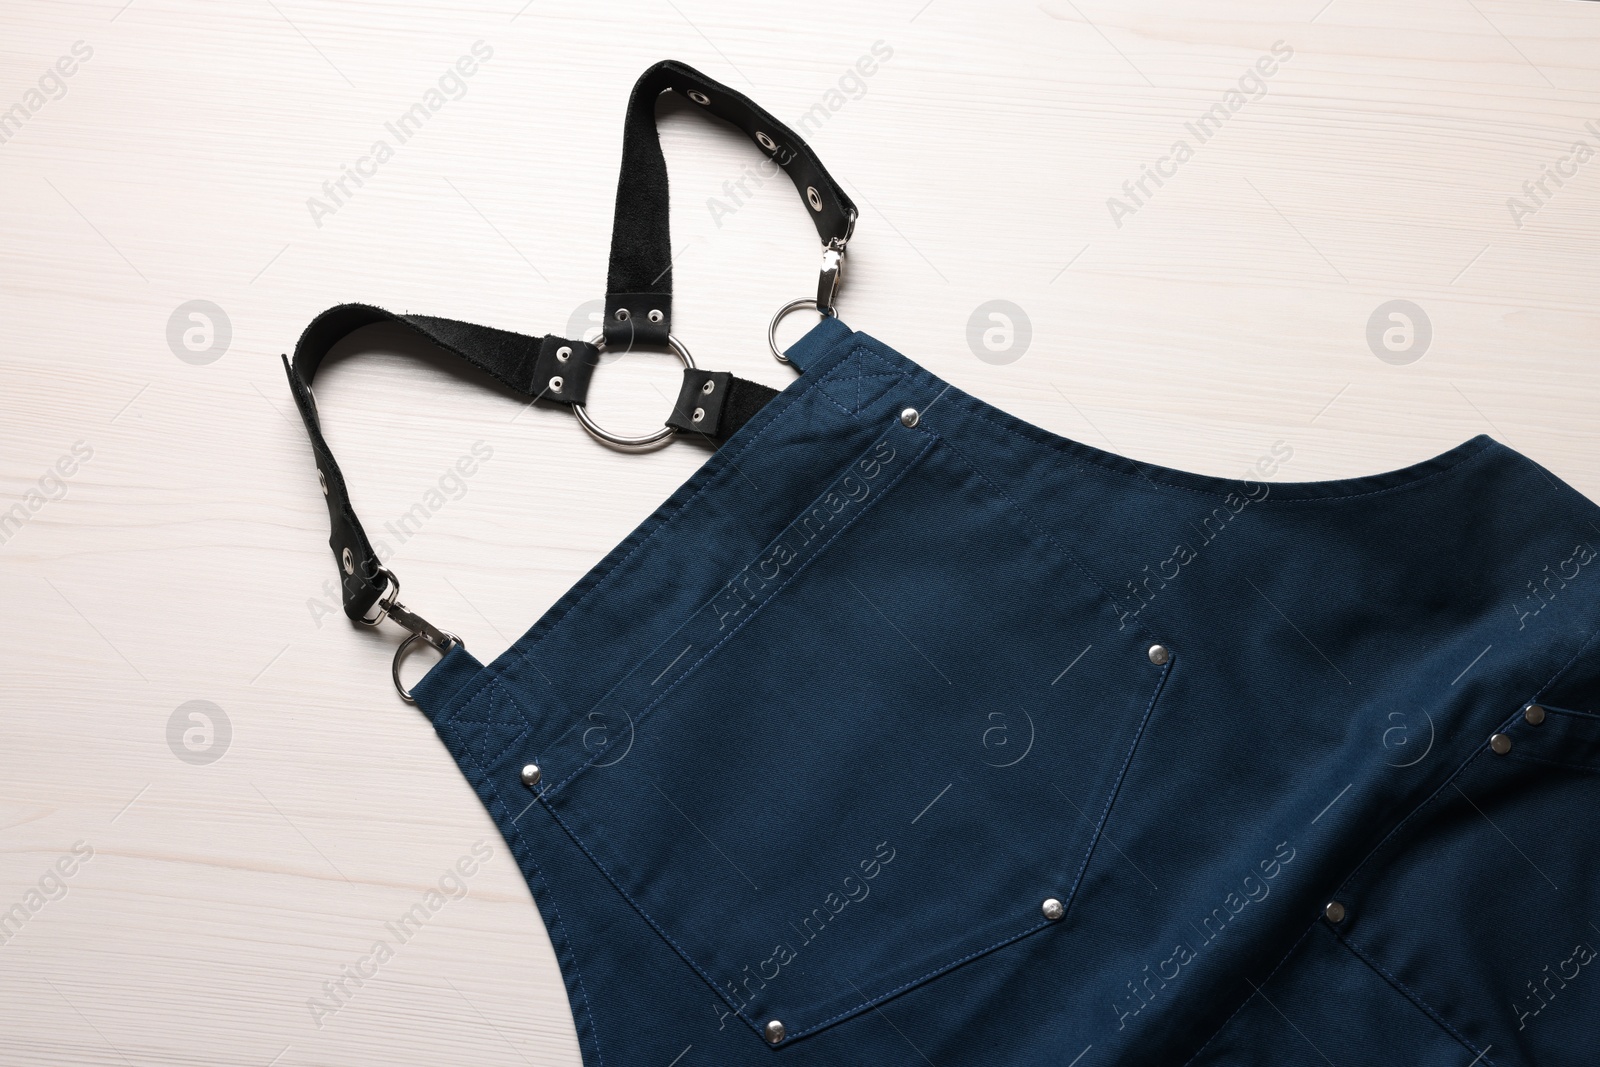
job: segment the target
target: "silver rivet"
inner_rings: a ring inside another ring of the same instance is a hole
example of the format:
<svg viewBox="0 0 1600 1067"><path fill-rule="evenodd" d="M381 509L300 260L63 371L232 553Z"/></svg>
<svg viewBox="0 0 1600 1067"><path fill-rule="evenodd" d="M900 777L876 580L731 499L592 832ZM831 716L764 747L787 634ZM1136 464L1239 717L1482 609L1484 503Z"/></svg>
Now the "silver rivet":
<svg viewBox="0 0 1600 1067"><path fill-rule="evenodd" d="M648 313L647 318L653 323L660 323L664 318L664 314L658 309L651 309Z"/></svg>
<svg viewBox="0 0 1600 1067"><path fill-rule="evenodd" d="M1508 735L1501 733L1496 733L1490 737L1490 747L1496 754L1503 755L1508 754L1512 747L1512 743L1511 739Z"/></svg>
<svg viewBox="0 0 1600 1067"><path fill-rule="evenodd" d="M1158 666L1164 665L1170 660L1170 651L1164 646L1160 644L1155 644L1150 647L1147 653L1149 660L1154 664Z"/></svg>
<svg viewBox="0 0 1600 1067"><path fill-rule="evenodd" d="M568 362L572 353L572 349L566 345L557 350L556 357L560 362Z"/></svg>
<svg viewBox="0 0 1600 1067"><path fill-rule="evenodd" d="M761 146L769 151L776 151L777 147L776 143L767 133L757 131L756 138Z"/></svg>
<svg viewBox="0 0 1600 1067"><path fill-rule="evenodd" d="M1535 704L1529 704L1524 711L1525 720L1531 725L1539 725L1545 720L1545 710L1542 706Z"/></svg>
<svg viewBox="0 0 1600 1067"><path fill-rule="evenodd" d="M785 1029L781 1021L774 1019L766 1023L763 1029L764 1036L769 1044L776 1045L782 1042L785 1036Z"/></svg>
<svg viewBox="0 0 1600 1067"><path fill-rule="evenodd" d="M806 199L813 211L821 212L823 207L822 200L818 190L813 186L808 186L806 190Z"/></svg>
<svg viewBox="0 0 1600 1067"><path fill-rule="evenodd" d="M319 483L324 496L329 495L329 487L324 473L319 468L318 475Z"/></svg>
<svg viewBox="0 0 1600 1067"><path fill-rule="evenodd" d="M617 321L626 321L630 319L631 315L630 310L624 307L620 307L615 310L614 316Z"/></svg>
<svg viewBox="0 0 1600 1067"><path fill-rule="evenodd" d="M353 556L350 549L347 547L342 550L341 559L343 568L347 574L354 574L355 570Z"/></svg>
<svg viewBox="0 0 1600 1067"><path fill-rule="evenodd" d="M549 382L549 389L553 392L560 392L564 384L564 379L560 376L553 376Z"/></svg>
<svg viewBox="0 0 1600 1067"><path fill-rule="evenodd" d="M709 97L705 94L697 90L690 90L687 94L690 99L697 104L704 106L709 105L710 101Z"/></svg>
<svg viewBox="0 0 1600 1067"><path fill-rule="evenodd" d="M528 764L522 768L520 776L522 784L527 787L531 788L537 785L541 777L541 771L537 764Z"/></svg>
<svg viewBox="0 0 1600 1067"><path fill-rule="evenodd" d="M1054 921L1061 919L1064 914L1064 908L1061 902L1054 898L1047 898L1042 905L1042 913L1047 920Z"/></svg>
<svg viewBox="0 0 1600 1067"><path fill-rule="evenodd" d="M1335 901L1331 901L1325 907L1324 913L1328 922L1335 924L1342 923L1346 916L1346 908L1341 902Z"/></svg>
<svg viewBox="0 0 1600 1067"><path fill-rule="evenodd" d="M920 419L919 412L913 408L905 408L900 415L900 421L907 427L915 427L918 423Z"/></svg>
<svg viewBox="0 0 1600 1067"><path fill-rule="evenodd" d="M694 409L692 416L692 422L699 423L705 418L705 412L703 408L698 407Z"/></svg>
<svg viewBox="0 0 1600 1067"><path fill-rule="evenodd" d="M709 395L714 391L715 385L714 380L707 380L702 387L702 393Z"/></svg>

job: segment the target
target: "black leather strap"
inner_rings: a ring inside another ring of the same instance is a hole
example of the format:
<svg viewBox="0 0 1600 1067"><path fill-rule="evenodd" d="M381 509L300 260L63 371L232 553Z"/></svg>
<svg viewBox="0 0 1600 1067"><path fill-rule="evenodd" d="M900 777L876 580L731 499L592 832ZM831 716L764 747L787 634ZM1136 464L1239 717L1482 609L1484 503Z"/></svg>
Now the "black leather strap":
<svg viewBox="0 0 1600 1067"><path fill-rule="evenodd" d="M806 144L793 131L743 95L681 63L668 60L649 68L636 83L628 106L609 270L604 341L614 351L639 343L665 344L671 328L671 266L667 174L656 127L655 104L660 92L671 90L741 129L790 176L805 201L826 251L817 304L827 309L857 211ZM584 404L598 357L598 345L551 335L534 337L443 318L395 314L368 304L345 304L327 310L308 325L297 343L293 359L283 357L290 387L311 441L330 516L330 546L339 569L345 612L352 620L374 622L390 610L398 619L405 610L388 595L394 580L379 559L353 509L342 473L322 433L311 385L319 365L337 342L367 324L394 322L489 375L522 397L572 406ZM776 394L776 390L722 373L688 369L667 426L717 445L731 437Z"/></svg>
<svg viewBox="0 0 1600 1067"><path fill-rule="evenodd" d="M325 356L340 340L362 327L382 322L396 323L485 373L522 397L568 405L584 403L599 353L594 345L553 335L534 337L459 321L426 316L397 314L366 304L344 304L325 311L307 326L297 343L293 359L283 356L290 389L307 431L329 511L331 531L329 545L339 569L345 614L355 621L372 620L391 580L355 513L342 472L323 435L311 384ZM702 393L705 372L686 370L681 396L716 397L712 418L693 419L692 408L680 428L717 446L735 433L776 393L767 387L722 373L710 395Z"/></svg>
<svg viewBox="0 0 1600 1067"><path fill-rule="evenodd" d="M841 252L851 233L857 210L804 141L792 130L748 98L679 61L667 60L650 67L636 82L627 109L608 276L604 330L607 344L618 349L634 344L664 345L672 323L668 178L654 113L658 96L665 91L676 91L697 107L741 129L789 175L806 204L823 245Z"/></svg>

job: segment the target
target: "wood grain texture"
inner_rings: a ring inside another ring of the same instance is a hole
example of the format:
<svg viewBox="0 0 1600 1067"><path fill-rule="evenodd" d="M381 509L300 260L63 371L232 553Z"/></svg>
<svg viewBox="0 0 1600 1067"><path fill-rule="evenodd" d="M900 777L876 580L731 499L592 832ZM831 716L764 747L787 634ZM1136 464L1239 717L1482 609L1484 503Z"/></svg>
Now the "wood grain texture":
<svg viewBox="0 0 1600 1067"><path fill-rule="evenodd" d="M354 631L331 609L325 511L276 358L323 307L352 299L538 333L562 329L603 287L623 106L633 78L656 58L681 57L793 120L844 90L810 140L862 206L842 313L964 389L1056 432L1140 459L1236 477L1279 440L1294 448L1281 481L1347 477L1408 465L1486 431L1598 498L1600 157L1577 165L1519 220L1507 205L1583 142L1600 151L1600 4L1486 0L969 3L500 2L467 5L309 0L13 2L4 5L0 107L31 110L0 146L0 320L0 512L38 492L49 499L0 542L5 717L0 742L0 910L50 892L0 947L0 1064L578 1064L573 1028L547 936L503 842L424 720L394 697L386 675L396 633ZM485 662L504 648L705 459L683 444L641 459L605 451L562 412L524 409L428 361L407 358L379 331L317 382L325 422L369 527L403 512L478 440L494 455L392 560L416 609L460 633ZM767 317L814 284L815 235L786 182L761 183L731 214L710 208L757 158L741 138L664 104L663 133L673 177L678 329L701 363L782 387L790 374L763 351ZM307 204L479 40L493 56L336 211L315 220ZM480 841L493 851L465 886L331 1017L307 1007ZM660 420L675 372L665 356L609 367L596 379L595 415L627 431ZM1368 349L1368 317L1395 298L1424 308L1433 338L1421 359L1395 366ZM233 336L221 358L194 365L168 347L169 317L196 298L223 308ZM212 701L232 725L225 756L196 766L168 746L168 721L191 700ZM1032 342L1004 366L976 358L968 319L994 298L1024 310ZM1203 143L1187 130L1279 42L1293 52ZM1107 204L1183 139L1194 153L1118 221ZM894 53L857 86L846 74L880 40ZM56 887L48 872L79 841L94 854ZM93 51L58 85L46 75L79 41Z"/></svg>

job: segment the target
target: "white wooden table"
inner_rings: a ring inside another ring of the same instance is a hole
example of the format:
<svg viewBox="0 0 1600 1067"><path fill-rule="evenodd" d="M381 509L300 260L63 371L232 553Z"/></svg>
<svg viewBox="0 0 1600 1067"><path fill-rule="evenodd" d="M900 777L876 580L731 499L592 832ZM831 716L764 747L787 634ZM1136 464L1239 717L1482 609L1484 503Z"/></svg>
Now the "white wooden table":
<svg viewBox="0 0 1600 1067"><path fill-rule="evenodd" d="M1485 0L970 3L527 2L7 0L0 105L4 348L0 348L0 637L5 663L0 777L0 1062L8 1064L578 1064L577 1045L548 939L504 844L426 722L392 692L387 673L398 630L356 631L335 608L324 505L277 359L316 311L352 299L536 333L565 331L602 294L624 105L633 78L659 57L690 61L793 121L810 112L809 140L862 206L842 313L970 392L1055 431L1144 460L1237 477L1281 441L1293 449L1278 480L1330 479L1401 467L1486 431L1600 498L1600 3ZM525 410L426 361L404 358L380 330L318 380L323 416L369 527L408 510L479 440L494 454L395 556L409 602L490 660L704 460L681 444L642 458L606 451L561 410ZM663 104L663 135L673 175L678 331L703 364L782 386L791 374L764 352L767 317L814 285L816 235L782 179L727 194L758 158L741 137ZM594 413L626 431L660 419L676 370L665 355L609 365L597 379ZM336 1012L314 1004L476 845L490 857ZM361 163L390 122L433 89L442 99L424 127L380 162ZM369 173L334 203L323 187L359 164ZM472 77L440 80L477 46ZM878 46L870 78L850 73Z"/></svg>

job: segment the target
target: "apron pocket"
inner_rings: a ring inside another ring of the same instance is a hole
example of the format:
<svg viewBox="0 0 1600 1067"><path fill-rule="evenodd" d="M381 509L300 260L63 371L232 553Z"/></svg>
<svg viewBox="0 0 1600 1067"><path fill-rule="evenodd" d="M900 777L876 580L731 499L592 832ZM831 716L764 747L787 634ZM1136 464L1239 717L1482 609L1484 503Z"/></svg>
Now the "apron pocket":
<svg viewBox="0 0 1600 1067"><path fill-rule="evenodd" d="M1326 925L1320 924L1310 930L1273 974L1257 983L1255 991L1223 1028L1185 1067L1393 1067L1464 1067L1472 1058L1462 1045L1344 945Z"/></svg>
<svg viewBox="0 0 1600 1067"><path fill-rule="evenodd" d="M1593 828L1600 811L1600 715L1543 706L1514 718L1338 892L1347 916L1332 929L1396 984L1428 1007L1489 1065L1592 1063L1600 1038L1600 852L1594 848Z"/></svg>
<svg viewBox="0 0 1600 1067"><path fill-rule="evenodd" d="M541 801L616 887L726 1003L760 1036L784 1046L1026 936L1070 936L1073 895L1173 657L1151 653L1149 634L1121 623L1112 602L1065 551L942 438L895 424L645 664L621 699L629 737L580 769L547 776Z"/></svg>

